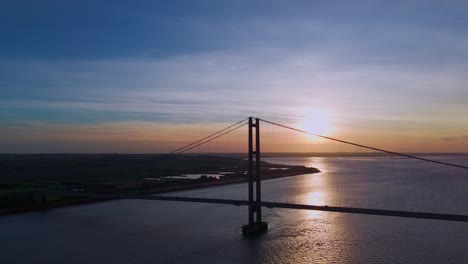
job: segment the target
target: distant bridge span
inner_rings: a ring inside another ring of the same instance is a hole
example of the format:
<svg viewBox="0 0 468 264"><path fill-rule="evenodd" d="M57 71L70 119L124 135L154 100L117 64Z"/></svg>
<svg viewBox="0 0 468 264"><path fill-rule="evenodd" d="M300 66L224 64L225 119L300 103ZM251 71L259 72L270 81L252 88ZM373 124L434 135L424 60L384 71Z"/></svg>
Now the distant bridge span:
<svg viewBox="0 0 468 264"><path fill-rule="evenodd" d="M60 192L55 194L48 192L47 195L57 195L73 197L83 197L99 199L128 199L149 200L166 201L189 202L199 203L220 204L225 204L239 206L248 206L272 208L297 209L345 213L384 216L389 216L411 218L424 219L443 220L463 222L468 222L468 215L466 215L435 213L417 212L394 210L375 209L350 207L326 206L302 204L296 204L276 202L267 202L263 201L250 203L246 200L222 199L169 196L137 195L117 195L95 194L72 192L66 193Z"/></svg>

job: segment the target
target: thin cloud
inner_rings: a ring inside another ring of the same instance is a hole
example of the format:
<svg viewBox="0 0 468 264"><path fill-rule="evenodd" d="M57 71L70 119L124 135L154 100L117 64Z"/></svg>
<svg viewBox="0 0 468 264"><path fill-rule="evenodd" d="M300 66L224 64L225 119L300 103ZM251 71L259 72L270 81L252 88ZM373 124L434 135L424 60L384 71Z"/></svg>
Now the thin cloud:
<svg viewBox="0 0 468 264"><path fill-rule="evenodd" d="M463 141L468 140L468 135L461 135L463 136L459 136L447 137L441 138L441 140L448 141Z"/></svg>

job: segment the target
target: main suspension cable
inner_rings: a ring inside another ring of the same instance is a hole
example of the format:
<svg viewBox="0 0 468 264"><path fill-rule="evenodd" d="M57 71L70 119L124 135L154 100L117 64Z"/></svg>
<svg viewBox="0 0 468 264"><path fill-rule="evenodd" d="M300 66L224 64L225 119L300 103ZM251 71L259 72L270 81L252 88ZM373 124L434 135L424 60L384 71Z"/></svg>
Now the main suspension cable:
<svg viewBox="0 0 468 264"><path fill-rule="evenodd" d="M196 144L208 139L221 133L243 122L247 120L249 118L246 118L229 126L212 134L201 139L196 141L177 149L166 154L164 155L166 156L170 156L174 154L180 154L177 152L180 152L181 153L193 148L189 148ZM187 148L189 149L185 150L183 150Z"/></svg>
<svg viewBox="0 0 468 264"><path fill-rule="evenodd" d="M260 120L266 123L295 131L306 134L338 142L346 144L364 148L381 152L394 155L420 160L428 162L440 164L448 166L460 168L468 170L468 167L466 166L456 164L445 162L429 159L416 156L397 152L391 151L364 145L347 141L334 138L321 135L315 134L299 129L284 125L274 122L259 118L259 121Z"/></svg>
<svg viewBox="0 0 468 264"><path fill-rule="evenodd" d="M194 148L202 145L207 143L220 137L236 130L248 124L248 122L244 122L248 119L246 118L228 127L197 141L183 147L169 153L164 156L166 157L170 157L176 155L181 154Z"/></svg>

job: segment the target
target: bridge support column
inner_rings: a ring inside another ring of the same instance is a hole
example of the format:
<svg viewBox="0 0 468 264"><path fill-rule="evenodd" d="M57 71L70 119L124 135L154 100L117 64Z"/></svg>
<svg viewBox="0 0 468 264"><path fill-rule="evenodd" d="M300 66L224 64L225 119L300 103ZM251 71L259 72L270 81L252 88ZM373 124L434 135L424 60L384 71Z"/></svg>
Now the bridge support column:
<svg viewBox="0 0 468 264"><path fill-rule="evenodd" d="M248 146L249 150L248 155L248 194L249 199L248 214L248 224L243 226L242 231L244 236L249 236L265 232L268 228L268 224L262 221L261 206L260 207L261 199L261 180L260 157L260 122L257 117L254 125L253 118L249 117L248 136ZM253 145L253 130L255 127L255 151ZM254 182L255 186L255 201L254 198ZM255 156L255 171L254 168L254 154ZM255 220L254 218L254 214L256 214Z"/></svg>

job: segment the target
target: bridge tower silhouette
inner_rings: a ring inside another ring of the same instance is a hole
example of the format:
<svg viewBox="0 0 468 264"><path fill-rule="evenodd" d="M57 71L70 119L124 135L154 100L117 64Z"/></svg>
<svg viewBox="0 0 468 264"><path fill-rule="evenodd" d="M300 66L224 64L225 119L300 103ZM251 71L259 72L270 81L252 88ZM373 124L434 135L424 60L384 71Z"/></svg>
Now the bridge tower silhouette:
<svg viewBox="0 0 468 264"><path fill-rule="evenodd" d="M261 160L260 137L260 119L256 118L254 123L252 117L249 117L248 126L248 224L243 226L242 231L244 236L252 235L264 232L268 229L268 224L262 221L261 198ZM255 145L254 142L254 135L253 130L255 130ZM254 161L255 163L255 169L254 166ZM255 192L254 189L254 184L255 186Z"/></svg>

